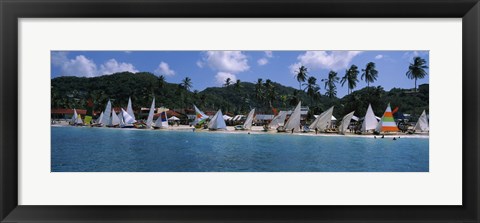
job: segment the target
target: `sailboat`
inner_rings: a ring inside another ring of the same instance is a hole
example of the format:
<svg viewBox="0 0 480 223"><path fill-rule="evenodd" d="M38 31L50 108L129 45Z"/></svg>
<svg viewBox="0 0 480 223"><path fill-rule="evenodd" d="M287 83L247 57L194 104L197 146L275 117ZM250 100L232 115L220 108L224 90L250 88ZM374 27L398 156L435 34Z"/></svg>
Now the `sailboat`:
<svg viewBox="0 0 480 223"><path fill-rule="evenodd" d="M74 125L76 124L78 113L77 115L76 109L73 109L73 113L72 117L70 121L70 125Z"/></svg>
<svg viewBox="0 0 480 223"><path fill-rule="evenodd" d="M196 114L195 119L192 123L196 128L200 128L205 122L208 118L209 117L205 114L194 105L195 112Z"/></svg>
<svg viewBox="0 0 480 223"><path fill-rule="evenodd" d="M168 128L168 118L166 112L167 111L163 111L157 119L153 126L154 129L164 129Z"/></svg>
<svg viewBox="0 0 480 223"><path fill-rule="evenodd" d="M376 132L396 132L400 130L398 128L393 117L392 111L389 103L380 121L377 125L376 129Z"/></svg>
<svg viewBox="0 0 480 223"><path fill-rule="evenodd" d="M429 130L429 125L427 117L425 110L424 110L418 120L414 128L415 131L426 132L430 131Z"/></svg>
<svg viewBox="0 0 480 223"><path fill-rule="evenodd" d="M278 127L277 130L279 132L288 132L292 131L299 132L300 130L301 112L301 103L300 101L284 126Z"/></svg>
<svg viewBox="0 0 480 223"><path fill-rule="evenodd" d="M136 121L132 106L131 98L129 96L129 99L126 112L133 120L134 121L130 123L132 124L136 122ZM125 118L125 115L124 116Z"/></svg>
<svg viewBox="0 0 480 223"><path fill-rule="evenodd" d="M362 126L361 131L365 133L367 131L376 129L378 122L371 106L371 104L369 104Z"/></svg>
<svg viewBox="0 0 480 223"><path fill-rule="evenodd" d="M109 124L110 123L111 115L112 106L111 105L111 101L109 100L107 104L106 108L104 112L103 118L101 123L105 126Z"/></svg>
<svg viewBox="0 0 480 223"><path fill-rule="evenodd" d="M255 112L255 108L249 112L249 113L246 120L243 125L238 125L234 127L236 131L237 130L250 130L252 126L252 124L254 117Z"/></svg>
<svg viewBox="0 0 480 223"><path fill-rule="evenodd" d="M211 130L226 130L226 124L223 118L223 115L220 108L210 121L208 125L208 129Z"/></svg>
<svg viewBox="0 0 480 223"><path fill-rule="evenodd" d="M119 118L114 110L115 109L112 109L111 114L110 122L108 123L107 127L119 127L121 123Z"/></svg>
<svg viewBox="0 0 480 223"><path fill-rule="evenodd" d="M149 129L151 128L154 123L153 120L154 113L155 107L155 98L154 98L151 105L147 119L146 124L146 128Z"/></svg>
<svg viewBox="0 0 480 223"><path fill-rule="evenodd" d="M340 122L338 129L339 134L343 134L344 135L348 128L350 124L350 123L355 111L352 112L344 116Z"/></svg>
<svg viewBox="0 0 480 223"><path fill-rule="evenodd" d="M264 126L264 131L268 131L272 129L276 129L281 126L284 126L286 117L287 115L287 111L280 111L272 120L268 125L269 126Z"/></svg>
<svg viewBox="0 0 480 223"><path fill-rule="evenodd" d="M121 115L121 122L123 122L122 128L132 128L135 126L133 125L136 121L129 113L122 108L120 113Z"/></svg>
<svg viewBox="0 0 480 223"><path fill-rule="evenodd" d="M99 117L95 122L95 123L90 126L92 127L101 127L103 124L103 118L104 114L102 111Z"/></svg>
<svg viewBox="0 0 480 223"><path fill-rule="evenodd" d="M321 132L324 132L330 125L332 118L334 106L332 106L327 110L320 114L315 120L309 127L310 130L312 130L316 129Z"/></svg>
<svg viewBox="0 0 480 223"><path fill-rule="evenodd" d="M76 120L75 124L76 126L80 126L84 125L83 121L80 114L78 114Z"/></svg>

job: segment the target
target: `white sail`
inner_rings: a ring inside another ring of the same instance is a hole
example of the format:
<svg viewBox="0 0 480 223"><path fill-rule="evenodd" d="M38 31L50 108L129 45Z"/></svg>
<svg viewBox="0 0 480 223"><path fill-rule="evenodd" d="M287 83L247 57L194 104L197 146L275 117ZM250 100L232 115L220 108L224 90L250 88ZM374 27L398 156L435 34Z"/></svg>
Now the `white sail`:
<svg viewBox="0 0 480 223"><path fill-rule="evenodd" d="M168 118L166 112L164 112L166 111L162 112L158 118L155 123L155 126L161 128L168 128Z"/></svg>
<svg viewBox="0 0 480 223"><path fill-rule="evenodd" d="M155 105L155 99L153 99L149 112L149 114L147 118L147 123L146 121L147 128L149 128L154 124L153 120Z"/></svg>
<svg viewBox="0 0 480 223"><path fill-rule="evenodd" d="M330 126L330 122L331 123L334 106L332 106L327 110L320 114L315 120L309 127L309 129L313 130L317 127L318 131L323 131Z"/></svg>
<svg viewBox="0 0 480 223"><path fill-rule="evenodd" d="M350 123L355 111L352 112L344 116L340 122L340 124L338 128L339 133L341 134L345 134L350 124Z"/></svg>
<svg viewBox="0 0 480 223"><path fill-rule="evenodd" d="M276 128L280 126L284 126L287 113L287 111L280 111L277 116L275 116L269 124L268 127L272 128Z"/></svg>
<svg viewBox="0 0 480 223"><path fill-rule="evenodd" d="M122 108L121 111L122 109L121 113L125 124L130 125L136 122L136 120L126 111Z"/></svg>
<svg viewBox="0 0 480 223"><path fill-rule="evenodd" d="M71 124L72 124L76 123L78 115L75 108L74 110L73 108L73 112L74 112L72 117L71 120Z"/></svg>
<svg viewBox="0 0 480 223"><path fill-rule="evenodd" d="M252 109L249 113L245 122L243 126L244 129L251 129L254 116L255 112L255 109L256 108Z"/></svg>
<svg viewBox="0 0 480 223"><path fill-rule="evenodd" d="M372 108L370 104L369 104L364 120L362 124L362 128L361 131L363 132L367 132L365 131L376 129L378 122Z"/></svg>
<svg viewBox="0 0 480 223"><path fill-rule="evenodd" d="M294 130L295 131L300 131L301 109L301 103L300 101L293 112L285 125L286 132L287 131L291 131L293 128Z"/></svg>
<svg viewBox="0 0 480 223"><path fill-rule="evenodd" d="M112 116L111 121L111 126L121 125L120 124L120 120L115 111L114 110L113 108L112 110L112 114L111 112Z"/></svg>
<svg viewBox="0 0 480 223"><path fill-rule="evenodd" d="M136 122L132 106L131 98L130 97L128 103L127 107L127 111L126 111L128 114L133 120L134 121L128 124L134 123ZM124 117L126 116L124 115L123 115Z"/></svg>
<svg viewBox="0 0 480 223"><path fill-rule="evenodd" d="M226 130L226 124L224 118L223 120L223 115L221 111L222 110L218 110L216 114L214 116L210 122L208 126L210 130L215 130L222 129Z"/></svg>
<svg viewBox="0 0 480 223"><path fill-rule="evenodd" d="M109 100L107 104L106 109L105 109L102 123L106 125L110 125L111 124L111 120L110 115L111 117L111 110L112 108L110 100Z"/></svg>
<svg viewBox="0 0 480 223"><path fill-rule="evenodd" d="M427 116L425 110L424 110L418 120L416 124L414 129L420 131L425 132L429 131L429 125Z"/></svg>
<svg viewBox="0 0 480 223"><path fill-rule="evenodd" d="M99 124L103 124L103 118L104 114L105 113L101 112L100 117L97 119L96 123Z"/></svg>
<svg viewBox="0 0 480 223"><path fill-rule="evenodd" d="M77 116L76 122L74 123L79 124L83 124L83 122L81 118L81 116L79 113Z"/></svg>
<svg viewBox="0 0 480 223"><path fill-rule="evenodd" d="M121 127L125 126L124 117L123 118L123 113L121 110L118 115L117 115L120 121L120 125ZM123 111L123 108L122 109Z"/></svg>

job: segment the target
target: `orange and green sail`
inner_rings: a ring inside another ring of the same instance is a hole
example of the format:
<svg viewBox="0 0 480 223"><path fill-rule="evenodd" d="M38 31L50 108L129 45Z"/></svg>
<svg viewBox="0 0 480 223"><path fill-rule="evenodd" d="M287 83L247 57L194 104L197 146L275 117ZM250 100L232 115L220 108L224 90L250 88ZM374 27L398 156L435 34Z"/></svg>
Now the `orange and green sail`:
<svg viewBox="0 0 480 223"><path fill-rule="evenodd" d="M376 131L379 132L394 132L399 131L399 130L395 122L391 108L389 103L380 121L377 126Z"/></svg>

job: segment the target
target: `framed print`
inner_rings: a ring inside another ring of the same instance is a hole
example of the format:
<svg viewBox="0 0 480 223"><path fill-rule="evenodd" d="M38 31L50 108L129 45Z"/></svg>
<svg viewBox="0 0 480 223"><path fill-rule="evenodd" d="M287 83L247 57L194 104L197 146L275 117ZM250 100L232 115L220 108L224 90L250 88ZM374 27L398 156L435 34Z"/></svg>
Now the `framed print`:
<svg viewBox="0 0 480 223"><path fill-rule="evenodd" d="M101 221L151 222L178 221L330 221L478 222L479 198L478 111L479 1L377 1L373 2L349 1L269 1L265 2L191 1L40 1L2 1L1 102L1 193L0 214L2 222Z"/></svg>

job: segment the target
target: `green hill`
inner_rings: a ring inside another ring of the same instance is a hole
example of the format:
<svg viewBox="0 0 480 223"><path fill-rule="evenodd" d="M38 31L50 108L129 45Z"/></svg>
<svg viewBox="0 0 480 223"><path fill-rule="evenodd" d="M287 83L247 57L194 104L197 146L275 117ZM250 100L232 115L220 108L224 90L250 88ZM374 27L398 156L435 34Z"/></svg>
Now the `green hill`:
<svg viewBox="0 0 480 223"><path fill-rule="evenodd" d="M134 73L125 72L89 78L81 77L58 77L51 80L51 108L74 108L85 109L88 99L92 99L95 111L103 110L106 103L110 99L114 107L126 107L130 96L132 99L135 111L142 107L149 107L154 96L156 100L156 107L164 106L171 109L192 108L193 103L205 111L221 109L224 113L245 114L252 108L256 108L259 113L272 113L272 107L281 110L290 109L302 100L302 106L310 106L310 115L319 114L331 106L335 106L334 115L339 118L355 109L355 116L364 116L369 102L372 104L375 114L381 116L388 102L391 102L392 109L398 106L400 112L411 114L416 118L424 109L428 110L429 89L428 84L420 85L417 93L410 89L400 89L396 88L386 91L381 87L372 87L360 89L342 98L330 98L323 95L312 98L305 92L273 82L267 87L263 79L262 91L258 91L259 87L256 83L242 82L238 85L234 83L226 87L210 87L200 92L187 90L182 85L161 81L157 76L147 72Z"/></svg>

